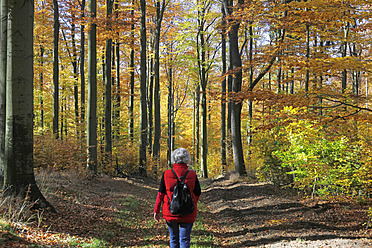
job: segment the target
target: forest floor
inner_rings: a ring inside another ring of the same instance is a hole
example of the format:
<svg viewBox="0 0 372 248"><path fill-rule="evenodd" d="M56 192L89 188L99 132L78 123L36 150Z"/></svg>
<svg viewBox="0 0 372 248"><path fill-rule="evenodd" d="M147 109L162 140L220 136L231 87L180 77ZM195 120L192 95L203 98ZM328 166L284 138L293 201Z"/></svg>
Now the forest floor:
<svg viewBox="0 0 372 248"><path fill-rule="evenodd" d="M203 189L201 199L198 205L199 213L192 234L192 247L372 247L372 232L367 214L368 206L347 202L340 202L300 200L293 194L269 184L256 184L241 180L232 180L224 178L213 180L200 180ZM0 224L0 247L168 247L168 231L163 219L159 224L153 220L153 209L158 186L158 181L145 178L111 178L106 176L90 179L75 174L64 172L42 172L37 174L38 183L47 199L57 209L58 213L42 212L34 212L27 221L16 221L16 215L23 211L22 207L13 209L13 222L6 224L2 218Z"/></svg>

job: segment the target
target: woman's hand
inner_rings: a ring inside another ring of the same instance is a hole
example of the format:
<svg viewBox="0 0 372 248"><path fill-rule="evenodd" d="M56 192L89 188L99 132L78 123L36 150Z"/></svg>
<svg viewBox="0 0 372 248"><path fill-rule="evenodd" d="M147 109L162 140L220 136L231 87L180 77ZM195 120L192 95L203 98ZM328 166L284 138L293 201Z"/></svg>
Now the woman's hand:
<svg viewBox="0 0 372 248"><path fill-rule="evenodd" d="M154 219L158 222L159 222L161 217L160 214L161 213L154 213Z"/></svg>

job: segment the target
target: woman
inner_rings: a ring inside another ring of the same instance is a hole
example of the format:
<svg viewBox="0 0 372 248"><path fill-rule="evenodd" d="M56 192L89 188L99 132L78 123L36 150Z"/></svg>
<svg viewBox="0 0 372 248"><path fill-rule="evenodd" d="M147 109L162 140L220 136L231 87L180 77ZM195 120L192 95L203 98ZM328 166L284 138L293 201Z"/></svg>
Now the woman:
<svg viewBox="0 0 372 248"><path fill-rule="evenodd" d="M161 179L159 190L156 200L154 212L154 218L158 223L161 217L160 212L161 205L163 202L163 217L166 221L170 235L170 248L183 248L190 247L190 238L191 230L197 214L197 203L201 194L201 190L199 182L195 172L190 170L186 177L185 182L191 192L194 203L195 210L190 214L186 215L173 215L169 209L170 203L170 199L172 199L173 189L177 183L177 179L172 170L165 170ZM188 164L190 163L191 159L189 152L184 148L178 148L172 153L171 157L173 166L172 168L179 178L184 176L188 170Z"/></svg>

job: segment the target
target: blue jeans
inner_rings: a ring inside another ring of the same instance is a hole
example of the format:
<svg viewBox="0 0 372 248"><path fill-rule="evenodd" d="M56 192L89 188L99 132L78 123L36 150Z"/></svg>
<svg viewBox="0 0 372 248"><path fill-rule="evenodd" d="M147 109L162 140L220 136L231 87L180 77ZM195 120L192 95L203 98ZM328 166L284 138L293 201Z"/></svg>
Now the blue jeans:
<svg viewBox="0 0 372 248"><path fill-rule="evenodd" d="M193 224L194 223L185 223L171 222L167 222L168 230L169 228L170 238L170 248L189 248L190 246L190 237Z"/></svg>

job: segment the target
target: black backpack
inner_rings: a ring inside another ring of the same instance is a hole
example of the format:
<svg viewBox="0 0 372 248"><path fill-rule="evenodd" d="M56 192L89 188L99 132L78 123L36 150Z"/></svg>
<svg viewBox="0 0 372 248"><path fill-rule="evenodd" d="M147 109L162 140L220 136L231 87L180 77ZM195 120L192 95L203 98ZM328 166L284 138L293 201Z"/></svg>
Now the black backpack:
<svg viewBox="0 0 372 248"><path fill-rule="evenodd" d="M178 177L174 170L172 168L172 171L176 177L177 179L177 183L173 190L172 202L171 200L170 203L170 210L173 215L186 215L190 214L194 212L194 203L189 189L185 182L185 180L189 172L189 169L183 177L178 178ZM179 180L182 179L181 181ZM169 201L169 196L168 199Z"/></svg>

